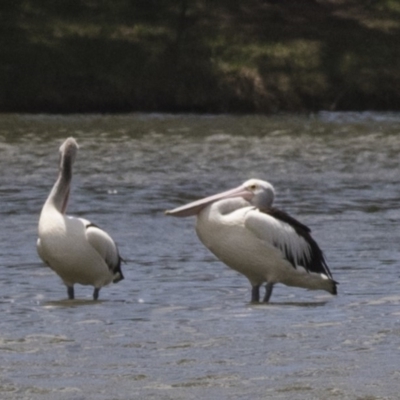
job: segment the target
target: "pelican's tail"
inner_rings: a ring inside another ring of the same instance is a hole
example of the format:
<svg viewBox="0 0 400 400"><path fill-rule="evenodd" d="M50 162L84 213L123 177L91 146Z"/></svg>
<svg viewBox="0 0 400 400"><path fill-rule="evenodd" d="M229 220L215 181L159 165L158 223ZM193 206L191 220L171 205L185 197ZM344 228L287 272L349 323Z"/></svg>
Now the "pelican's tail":
<svg viewBox="0 0 400 400"><path fill-rule="evenodd" d="M114 274L113 277L113 283L117 283L122 280L124 279L124 277L121 268L121 263L123 260L120 256L119 259L117 266L113 269Z"/></svg>
<svg viewBox="0 0 400 400"><path fill-rule="evenodd" d="M327 291L333 295L337 295L337 286L339 283L335 281L330 279L329 282L331 287L330 290Z"/></svg>
<svg viewBox="0 0 400 400"><path fill-rule="evenodd" d="M295 273L288 276L281 280L282 283L291 286L301 287L312 290L324 290L328 292L333 295L337 295L337 287L338 283L324 274L319 274L312 272L305 272L298 268Z"/></svg>
<svg viewBox="0 0 400 400"><path fill-rule="evenodd" d="M122 280L124 279L124 277L122 273L123 272L117 272L116 274L115 272L113 279L113 283L117 283Z"/></svg>

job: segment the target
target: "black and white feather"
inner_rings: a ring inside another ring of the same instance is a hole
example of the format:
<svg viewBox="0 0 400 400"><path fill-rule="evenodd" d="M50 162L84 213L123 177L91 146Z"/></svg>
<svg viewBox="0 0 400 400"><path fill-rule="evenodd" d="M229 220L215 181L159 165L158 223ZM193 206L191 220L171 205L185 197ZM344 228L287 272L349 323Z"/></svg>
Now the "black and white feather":
<svg viewBox="0 0 400 400"><path fill-rule="evenodd" d="M288 261L296 268L300 266L304 268L309 272L324 274L328 278L333 279L326 262L322 251L316 242L312 237L310 228L300 222L283 211L273 207L262 210L258 210L262 213L273 218L274 222L270 221L268 228L265 226L263 230L269 229L273 236L273 244L281 250Z"/></svg>

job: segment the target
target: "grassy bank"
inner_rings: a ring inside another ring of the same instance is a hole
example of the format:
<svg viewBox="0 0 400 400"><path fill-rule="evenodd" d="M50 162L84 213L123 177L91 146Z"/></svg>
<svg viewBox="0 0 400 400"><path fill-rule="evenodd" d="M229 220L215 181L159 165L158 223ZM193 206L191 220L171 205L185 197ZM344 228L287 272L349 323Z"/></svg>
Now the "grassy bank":
<svg viewBox="0 0 400 400"><path fill-rule="evenodd" d="M141 111L196 112L262 112L334 110L400 110L400 2L396 0L250 0L246 1L226 0L136 0L62 0L16 0L0 6L5 23L0 25L0 111L39 112L118 112Z"/></svg>

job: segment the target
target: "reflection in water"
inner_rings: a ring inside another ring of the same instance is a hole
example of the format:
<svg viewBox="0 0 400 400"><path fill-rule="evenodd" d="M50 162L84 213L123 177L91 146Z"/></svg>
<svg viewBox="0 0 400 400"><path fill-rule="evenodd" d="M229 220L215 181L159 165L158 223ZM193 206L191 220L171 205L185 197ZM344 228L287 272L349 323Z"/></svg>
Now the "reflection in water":
<svg viewBox="0 0 400 400"><path fill-rule="evenodd" d="M230 398L317 399L397 398L398 392L399 302L398 288L399 250L398 230L400 195L398 181L400 142L400 117L396 114L322 114L311 117L295 116L262 117L130 115L126 116L1 116L0 132L1 252L0 286L1 334L0 398L5 399L177 399ZM313 235L324 250L333 274L340 284L338 296L277 285L271 305L249 305L248 281L219 262L197 240L192 219L179 220L164 217L163 211L236 185L252 176L270 181L277 191L276 204L314 228ZM91 287L76 286L79 301L69 302L59 278L39 261L35 249L38 215L56 176L57 148L67 136L75 136L81 147L76 164L69 213L95 221L114 237L126 262L124 269L125 280L106 289L100 302L91 301Z"/></svg>
<svg viewBox="0 0 400 400"><path fill-rule="evenodd" d="M88 299L76 299L72 300L68 299L62 299L64 300L54 301L45 301L41 303L43 307L51 308L52 307L62 307L60 308L67 307L76 307L92 305L94 306L108 300L102 300L102 299L95 301Z"/></svg>
<svg viewBox="0 0 400 400"><path fill-rule="evenodd" d="M278 307L285 306L306 307L317 307L324 306L329 302L327 301L320 301L304 302L300 301L286 302L282 302L276 303L272 301L268 303L257 303L253 305L256 306L274 306Z"/></svg>

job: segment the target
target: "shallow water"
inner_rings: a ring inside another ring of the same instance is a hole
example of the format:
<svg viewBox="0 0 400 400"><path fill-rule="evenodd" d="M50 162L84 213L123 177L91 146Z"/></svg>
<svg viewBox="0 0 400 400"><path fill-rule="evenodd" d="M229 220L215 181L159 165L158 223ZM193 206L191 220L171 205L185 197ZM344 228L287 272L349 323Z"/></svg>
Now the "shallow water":
<svg viewBox="0 0 400 400"><path fill-rule="evenodd" d="M323 113L312 116L171 116L167 115L89 116L0 115L0 210L2 219L0 269L0 399L108 400L113 399L396 399L400 389L400 283L399 206L400 114L351 114ZM164 210L237 185L251 176L268 180L276 187L276 204L312 228L314 236L323 249L334 278L340 282L338 296L277 285L269 305L250 305L250 287L248 281L219 262L196 238L193 218L177 219L164 216ZM126 280L102 289L98 303L91 300L92 288L76 285L76 301L66 300L66 290L57 276L40 262L35 250L37 222L41 208L57 175L58 147L67 136L74 136L80 144L68 213L90 219L113 235L127 264L122 265Z"/></svg>

